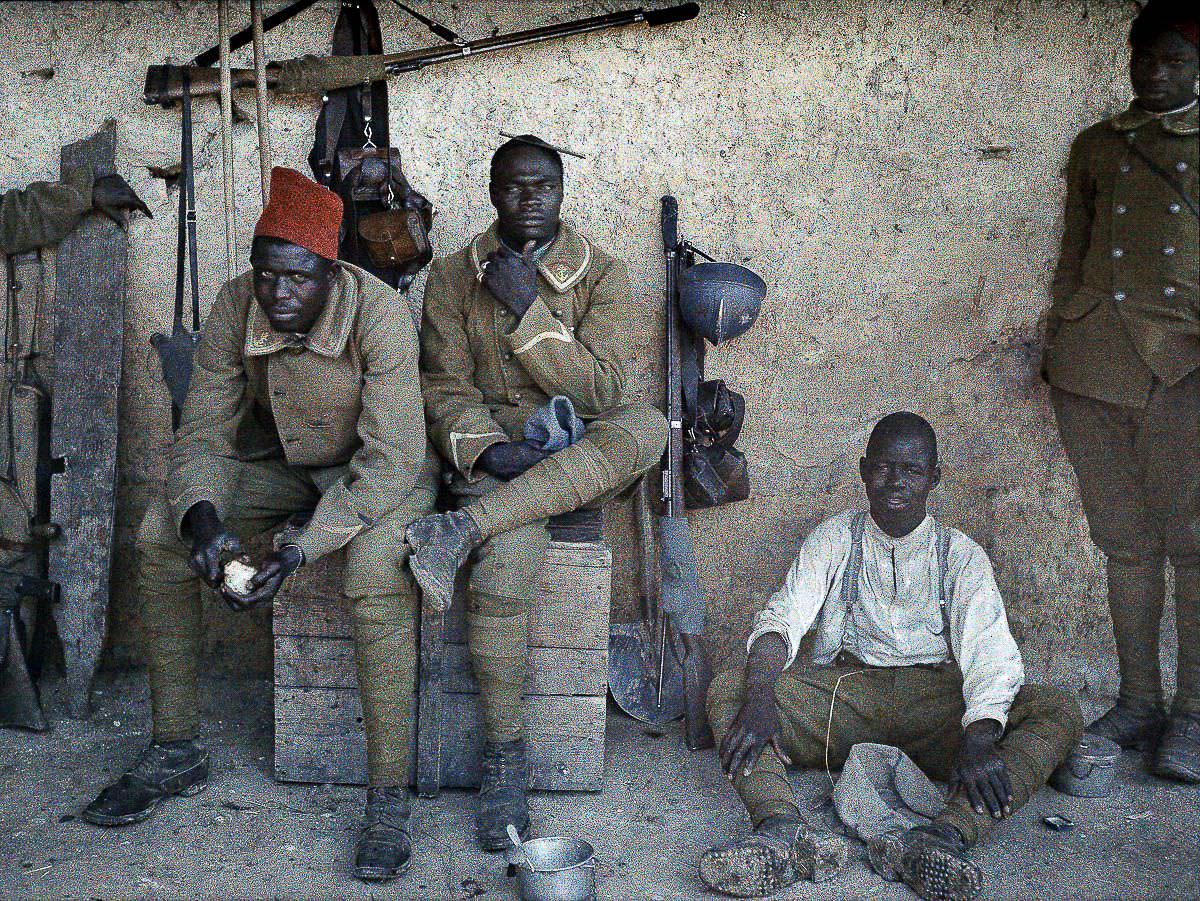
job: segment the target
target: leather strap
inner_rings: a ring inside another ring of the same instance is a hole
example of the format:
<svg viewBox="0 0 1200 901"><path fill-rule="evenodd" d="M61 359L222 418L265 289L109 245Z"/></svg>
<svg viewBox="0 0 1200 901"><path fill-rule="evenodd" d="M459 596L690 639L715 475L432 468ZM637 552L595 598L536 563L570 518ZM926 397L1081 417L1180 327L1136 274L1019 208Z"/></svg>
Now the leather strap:
<svg viewBox="0 0 1200 901"><path fill-rule="evenodd" d="M185 288L185 266L190 270L192 310L192 332L198 331L200 326L195 198L194 193L193 130L191 102L190 78L185 68L182 75L181 170L179 188L179 203L177 245L177 266L173 326L182 326Z"/></svg>
<svg viewBox="0 0 1200 901"><path fill-rule="evenodd" d="M1127 143L1132 153L1174 190L1194 216L1200 218L1200 212L1195 201L1188 195L1182 185L1177 182L1165 168L1155 161L1141 148L1136 143L1136 132L1130 132L1127 137Z"/></svg>

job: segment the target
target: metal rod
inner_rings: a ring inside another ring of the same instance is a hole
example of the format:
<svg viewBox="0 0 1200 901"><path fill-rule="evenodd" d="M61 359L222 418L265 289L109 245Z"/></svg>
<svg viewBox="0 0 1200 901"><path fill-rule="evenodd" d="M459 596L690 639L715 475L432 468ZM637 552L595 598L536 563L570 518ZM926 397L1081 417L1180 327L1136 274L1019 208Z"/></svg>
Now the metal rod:
<svg viewBox="0 0 1200 901"><path fill-rule="evenodd" d="M265 209L269 200L269 187L272 164L272 151L270 133L269 108L269 100L264 49L264 31L261 0L251 0L251 7L253 38L253 49L256 84L257 117L260 165L262 204Z"/></svg>
<svg viewBox="0 0 1200 901"><path fill-rule="evenodd" d="M232 130L232 84L230 63L229 0L218 0L218 21L220 60L222 147L227 280L232 280L234 276L236 251L236 215L234 195L234 172Z"/></svg>
<svg viewBox="0 0 1200 901"><path fill-rule="evenodd" d="M292 3L267 17L263 20L263 31L268 31L292 18L315 4L318 0L299 0ZM190 65L198 67L207 67L218 61L221 47L217 45L199 54ZM230 51L237 50L252 40L253 28L243 29L232 36L230 44Z"/></svg>

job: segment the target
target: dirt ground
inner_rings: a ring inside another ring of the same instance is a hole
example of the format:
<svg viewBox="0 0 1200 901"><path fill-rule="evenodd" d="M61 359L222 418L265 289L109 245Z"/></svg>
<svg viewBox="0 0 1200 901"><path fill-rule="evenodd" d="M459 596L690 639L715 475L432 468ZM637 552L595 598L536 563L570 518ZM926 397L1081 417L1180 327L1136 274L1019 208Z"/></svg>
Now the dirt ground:
<svg viewBox="0 0 1200 901"><path fill-rule="evenodd" d="M384 896L411 899L514 898L516 892L500 858L473 848L471 794L455 790L417 804L415 865L403 880L384 887L359 884L348 874L348 858L361 811L363 789L344 786L276 784L271 777L272 713L269 683L259 679L212 679L207 682L205 738L216 764L206 793L169 804L150 822L117 830L99 830L78 820L77 812L148 741L148 693L143 675L135 673L102 678L92 719L83 723L64 719L56 686L45 692L53 729L43 735L0 729L0 897L213 897ZM975 855L987 876L986 898L1124 899L1200 898L1200 791L1151 779L1133 753L1121 761L1118 789L1106 800L1073 799L1046 788L1008 826L986 839ZM676 729L660 734L611 710L604 793L534 796L534 835L566 834L587 838L596 848L601 899L710 898L696 878L696 858L704 849L749 825L710 753L689 754ZM784 898L913 898L905 888L882 883L868 868L862 846L855 845L856 860L832 882L800 885ZM794 779L807 804L816 812L829 795L825 774L799 772ZM1078 825L1067 833L1050 832L1040 820L1050 813L1064 814Z"/></svg>

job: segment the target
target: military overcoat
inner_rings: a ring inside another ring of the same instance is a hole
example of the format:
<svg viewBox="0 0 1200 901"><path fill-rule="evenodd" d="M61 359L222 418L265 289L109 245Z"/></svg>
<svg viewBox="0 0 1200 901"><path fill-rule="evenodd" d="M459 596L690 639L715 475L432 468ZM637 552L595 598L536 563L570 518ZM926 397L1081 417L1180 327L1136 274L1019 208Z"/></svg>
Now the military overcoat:
<svg viewBox="0 0 1200 901"><path fill-rule="evenodd" d="M1088 128L1076 138L1069 156L1062 251L1053 283L1044 371L1048 382L1064 391L1136 409L1145 405L1154 379L1173 386L1200 366L1200 295L1198 291L1198 133L1197 103L1187 108L1158 116L1134 106L1114 118Z"/></svg>
<svg viewBox="0 0 1200 901"><path fill-rule="evenodd" d="M298 336L275 332L253 296L251 272L226 283L205 322L178 434L170 453L167 496L178 531L185 513L198 501L211 501L220 515L235 506L242 461L282 456L291 465L308 469L323 493L310 523L297 541L309 562L339 548L404 503L420 479L426 490L437 485L426 464L427 445L417 367L417 330L407 304L385 283L353 265L339 261L336 281L324 311L308 335Z"/></svg>
<svg viewBox="0 0 1200 901"><path fill-rule="evenodd" d="M523 437L523 427L530 414L556 394L569 397L585 421L624 403L631 354L629 336L630 284L625 266L564 221L555 240L538 260L538 298L519 320L482 285L482 263L500 244L495 225L473 239L464 250L433 262L427 282L421 338L421 375L431 439L446 459L469 480L479 477L474 468L480 454L492 444Z"/></svg>
<svg viewBox="0 0 1200 901"><path fill-rule="evenodd" d="M36 182L23 189L12 190L0 194L0 254L17 254L58 243L72 231L82 216L92 209L93 174L90 170L80 169L62 183Z"/></svg>

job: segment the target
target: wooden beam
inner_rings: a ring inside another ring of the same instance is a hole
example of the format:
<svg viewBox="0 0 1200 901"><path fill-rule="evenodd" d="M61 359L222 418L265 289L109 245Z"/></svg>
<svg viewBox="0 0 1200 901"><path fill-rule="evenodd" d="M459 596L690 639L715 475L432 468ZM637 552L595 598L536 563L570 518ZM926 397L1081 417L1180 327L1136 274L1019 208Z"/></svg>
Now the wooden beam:
<svg viewBox="0 0 1200 901"><path fill-rule="evenodd" d="M105 216L88 215L58 247L56 254L56 287L53 318L54 362L51 446L53 456L61 460L61 472L52 479L51 519L62 528L61 537L50 545L49 576L61 584L61 602L54 611L66 667L68 713L77 719L89 715L90 691L106 632L115 501L119 387L121 382L127 233ZM110 119L94 137L66 146L61 153L61 177L65 179L83 169L99 175L115 174L116 124Z"/></svg>

